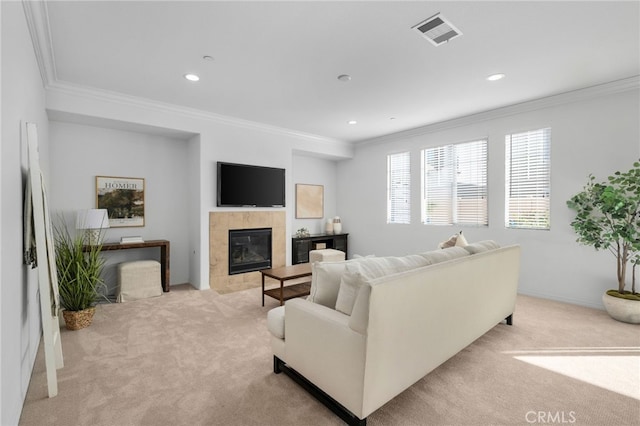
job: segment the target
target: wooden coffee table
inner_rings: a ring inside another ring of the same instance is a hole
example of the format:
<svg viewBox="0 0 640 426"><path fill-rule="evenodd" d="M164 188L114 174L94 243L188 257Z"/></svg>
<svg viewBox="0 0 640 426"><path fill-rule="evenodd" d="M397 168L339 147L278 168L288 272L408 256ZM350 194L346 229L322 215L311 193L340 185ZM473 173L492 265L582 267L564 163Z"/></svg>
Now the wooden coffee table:
<svg viewBox="0 0 640 426"><path fill-rule="evenodd" d="M285 300L310 294L311 280L297 283L285 286L285 281L312 276L311 263L305 263L271 269L261 270L262 276L262 306L264 306L265 294L279 300L282 306ZM265 277L269 277L280 281L280 287L265 290Z"/></svg>

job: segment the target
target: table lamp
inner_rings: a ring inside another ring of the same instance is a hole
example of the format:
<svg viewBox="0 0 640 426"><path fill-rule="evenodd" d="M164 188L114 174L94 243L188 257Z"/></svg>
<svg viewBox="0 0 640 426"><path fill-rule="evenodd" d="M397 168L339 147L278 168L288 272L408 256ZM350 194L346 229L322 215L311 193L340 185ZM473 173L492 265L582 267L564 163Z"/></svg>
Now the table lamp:
<svg viewBox="0 0 640 426"><path fill-rule="evenodd" d="M76 229L85 229L85 238L89 245L99 245L101 238L101 231L109 227L108 211L105 209L87 209L83 210L79 210L77 214L76 223Z"/></svg>

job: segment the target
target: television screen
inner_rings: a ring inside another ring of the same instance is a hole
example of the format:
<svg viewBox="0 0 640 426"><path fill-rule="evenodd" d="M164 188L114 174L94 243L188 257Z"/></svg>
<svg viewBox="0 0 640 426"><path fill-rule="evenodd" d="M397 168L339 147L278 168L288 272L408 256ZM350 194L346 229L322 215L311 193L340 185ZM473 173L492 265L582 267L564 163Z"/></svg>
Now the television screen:
<svg viewBox="0 0 640 426"><path fill-rule="evenodd" d="M238 164L217 162L217 206L221 207L242 206L267 207L285 207L285 169Z"/></svg>

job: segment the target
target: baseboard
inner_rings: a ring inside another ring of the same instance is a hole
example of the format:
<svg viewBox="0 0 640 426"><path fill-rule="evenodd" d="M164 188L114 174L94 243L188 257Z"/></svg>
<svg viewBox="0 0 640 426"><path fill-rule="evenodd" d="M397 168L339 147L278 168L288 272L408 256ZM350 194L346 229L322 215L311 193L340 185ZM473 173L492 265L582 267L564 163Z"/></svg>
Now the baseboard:
<svg viewBox="0 0 640 426"><path fill-rule="evenodd" d="M578 299L572 298L568 298L551 294L537 292L525 291L519 291L518 294L550 300L565 303L592 308L600 310L604 310L604 305L601 303L594 303L589 301Z"/></svg>

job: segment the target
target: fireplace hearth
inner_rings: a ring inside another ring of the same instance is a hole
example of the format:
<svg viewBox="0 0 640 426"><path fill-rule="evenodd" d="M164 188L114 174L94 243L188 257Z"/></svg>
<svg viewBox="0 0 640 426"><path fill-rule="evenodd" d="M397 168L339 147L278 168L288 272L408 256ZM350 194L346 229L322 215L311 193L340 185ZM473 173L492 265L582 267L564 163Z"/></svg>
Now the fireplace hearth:
<svg viewBox="0 0 640 426"><path fill-rule="evenodd" d="M272 228L257 228L255 229L229 229L229 254L228 258L229 262L229 275L232 275L272 268Z"/></svg>

